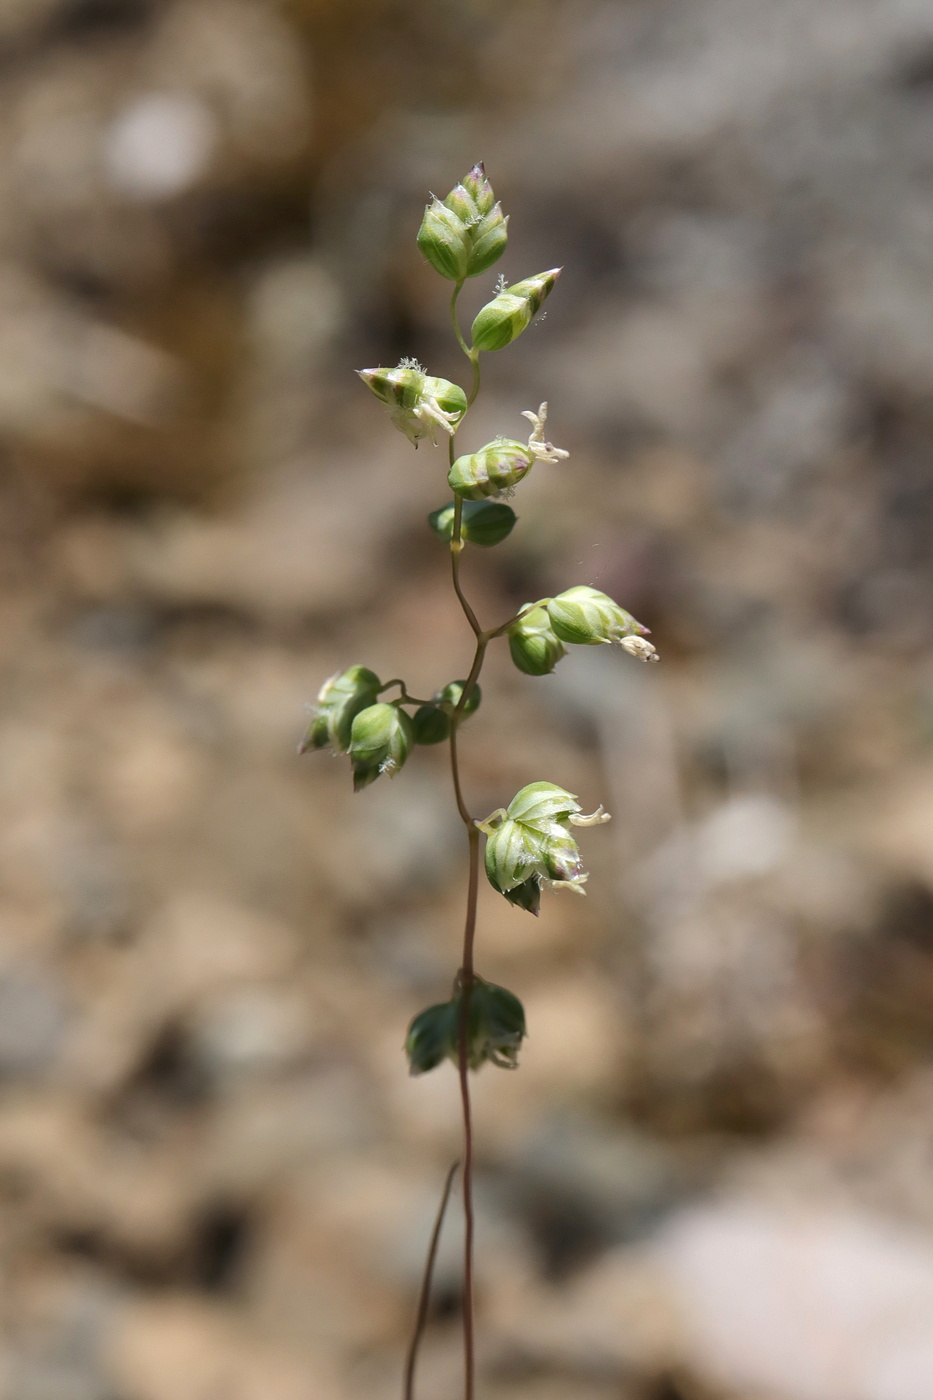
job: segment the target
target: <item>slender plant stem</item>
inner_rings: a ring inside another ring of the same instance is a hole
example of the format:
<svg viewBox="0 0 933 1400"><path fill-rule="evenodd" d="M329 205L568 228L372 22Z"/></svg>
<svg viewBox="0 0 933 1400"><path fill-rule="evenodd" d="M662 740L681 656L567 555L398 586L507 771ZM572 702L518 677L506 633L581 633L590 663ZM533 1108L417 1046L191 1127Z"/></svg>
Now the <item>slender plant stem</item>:
<svg viewBox="0 0 933 1400"><path fill-rule="evenodd" d="M488 643L491 638L489 634L480 633L477 638L476 649L470 671L463 685L463 689L454 712L454 718L460 723L465 717L464 712L477 681L482 668Z"/></svg>
<svg viewBox="0 0 933 1400"><path fill-rule="evenodd" d="M458 1068L463 1120L463 1151L462 1186L465 1229L464 1242L463 1299L464 1400L475 1400L474 1249L473 1160L473 1136L469 1073L470 1012L474 979L474 953L478 892L479 860L479 832L464 800L460 775L457 743L459 727L465 717L465 708L481 671L489 638L483 631L460 583L460 557L463 549L462 532L462 499L456 495L451 543L451 574L455 593L476 640L473 664L452 718L449 745L452 778L458 811L467 831L469 854L467 901L461 964L458 979L461 994L458 1030ZM467 346L460 330L457 315L457 301L463 283L454 286L451 301L451 315L457 340L473 369L473 384L467 407L473 403L480 386L479 354ZM450 439L450 465L455 461L454 435Z"/></svg>
<svg viewBox="0 0 933 1400"><path fill-rule="evenodd" d="M376 693L381 694L396 684L400 687L400 694L397 700L389 703L397 704L400 702L421 705L428 705L435 702L410 695L406 688L404 681L398 677L383 684Z"/></svg>
<svg viewBox="0 0 933 1400"><path fill-rule="evenodd" d="M455 335L462 351L468 358L472 358L471 349L466 343L460 328L457 312L457 302L464 284L463 280L456 282L451 292L450 313Z"/></svg>
<svg viewBox="0 0 933 1400"><path fill-rule="evenodd" d="M451 540L451 575L454 591L476 641L472 665L457 705L452 714L449 738L450 767L457 809L467 832L469 860L466 912L461 963L457 979L460 996L458 1031L458 1068L463 1124L462 1191L465 1228L463 1281L464 1400L475 1400L474 1238L473 1165L473 1133L469 1070L471 996L475 982L474 956L479 880L479 831L464 799L459 765L458 730L466 715L466 707L480 675L489 642L503 634L527 610L527 606L496 628L484 632L460 582L460 562L464 544L462 537L463 499L456 494ZM426 1324L432 1272L442 1223L456 1166L449 1172L429 1249L414 1330L406 1360L404 1400L413 1400L414 1375L418 1350ZM473 382L466 408L473 404L480 386L479 352L468 346L461 332L457 314L457 302L464 283L456 283L449 304L456 340L473 368ZM449 439L449 465L455 462L455 433ZM409 698L402 685L402 699Z"/></svg>
<svg viewBox="0 0 933 1400"><path fill-rule="evenodd" d="M483 635L486 640L492 640L501 636L515 623L535 607L550 601L549 599L541 600L536 604L528 604L522 607L518 612L496 628L486 631Z"/></svg>
<svg viewBox="0 0 933 1400"><path fill-rule="evenodd" d="M453 718L449 738L449 744L451 772L456 803L460 817L469 830L473 822L464 800L460 777L457 744L458 723Z"/></svg>
<svg viewBox="0 0 933 1400"><path fill-rule="evenodd" d="M482 634L482 629L471 606L463 593L460 581L460 558L463 548L462 533L462 499L457 495L455 503L455 511L451 541L451 568L453 585L457 598L474 634L478 639ZM452 466L454 458L454 440L451 436L450 445L450 460Z"/></svg>
<svg viewBox="0 0 933 1400"><path fill-rule="evenodd" d="M464 1243L463 1296L464 1400L475 1400L474 1284L473 1278L474 1237L472 1116L469 1079L469 1032L472 991L474 983L474 947L478 893L479 855L479 832L465 804L460 776L457 742L459 727L464 715L464 706L481 670L487 643L486 639L479 633L472 667L452 719L449 742L451 770L458 811L467 829L469 852L467 903L461 966L458 978L461 994L458 1034L458 1068L463 1120L463 1205L465 1228Z"/></svg>
<svg viewBox="0 0 933 1400"><path fill-rule="evenodd" d="M472 349L469 353L473 371L473 382L470 394L468 398L468 407L470 407L475 399L479 390L480 380L479 352Z"/></svg>
<svg viewBox="0 0 933 1400"><path fill-rule="evenodd" d="M477 907L479 852L479 831L473 824L468 831L469 861L468 899L464 935L463 956L459 979L462 992L459 1023L458 1067L463 1121L463 1198L464 1226L463 1315L464 1368L464 1400L475 1400L474 1256L473 1154L473 1138L468 1056L471 995L474 983L474 968L473 957Z"/></svg>
<svg viewBox="0 0 933 1400"><path fill-rule="evenodd" d="M468 891L461 966L458 976L461 997L458 1030L458 1069L463 1121L463 1165L462 1188L465 1229L464 1238L463 1295L464 1392L464 1400L475 1400L475 1342L473 1264L474 1250L473 1161L472 1115L469 1080L469 1027L474 974L474 947L478 896L479 832L464 802L459 769L457 737L462 715L461 707L481 667L485 645L478 644L470 679L464 689L459 706L452 719L449 743L452 778L458 810L467 829L469 852Z"/></svg>
<svg viewBox="0 0 933 1400"><path fill-rule="evenodd" d="M433 1275L443 1223L455 1175L460 1164L456 1160L448 1170L433 1228L426 1257L413 1332L406 1357L403 1388L403 1400L414 1400L414 1384L417 1359L420 1346L426 1328Z"/></svg>
<svg viewBox="0 0 933 1400"><path fill-rule="evenodd" d="M455 284L451 297L450 312L454 330L459 346L471 363L473 374L473 382L467 403L470 407L478 394L480 381L479 352L467 345L460 328L457 313L457 302L463 286L463 280Z"/></svg>

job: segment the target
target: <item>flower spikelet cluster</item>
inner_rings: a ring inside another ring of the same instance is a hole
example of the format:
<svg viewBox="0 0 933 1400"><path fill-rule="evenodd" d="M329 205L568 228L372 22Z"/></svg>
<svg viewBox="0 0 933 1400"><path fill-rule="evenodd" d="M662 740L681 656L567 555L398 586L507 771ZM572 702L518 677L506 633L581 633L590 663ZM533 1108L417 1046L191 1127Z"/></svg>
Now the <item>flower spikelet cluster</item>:
<svg viewBox="0 0 933 1400"><path fill-rule="evenodd" d="M554 784L541 781L529 784L519 791L506 809L499 809L477 825L487 835L485 865L490 884L510 902L538 914L541 887L567 889L582 894L588 877L571 827L598 825L610 819L600 806L593 814L583 814L575 796Z"/></svg>

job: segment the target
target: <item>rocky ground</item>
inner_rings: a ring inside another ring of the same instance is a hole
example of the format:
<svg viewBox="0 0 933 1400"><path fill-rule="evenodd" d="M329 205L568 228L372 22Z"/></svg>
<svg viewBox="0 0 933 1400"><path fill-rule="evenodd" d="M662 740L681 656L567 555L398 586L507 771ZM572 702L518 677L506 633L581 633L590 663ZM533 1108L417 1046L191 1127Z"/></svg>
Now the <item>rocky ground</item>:
<svg viewBox="0 0 933 1400"><path fill-rule="evenodd" d="M513 219L505 276L566 264L546 316L488 370L470 430L478 445L546 398L567 466L537 468L513 501L521 520L508 544L466 560L466 585L484 622L577 581L608 590L651 627L662 665L583 648L538 682L491 654L482 709L464 732L465 783L477 813L543 776L614 812L612 826L585 833L590 899L548 898L537 922L483 890L478 966L522 995L531 1028L520 1071L477 1076L480 1362L486 1400L918 1400L933 1388L933 671L930 667L933 379L933 13L923 0L563 0L340 5L339 0L3 0L0 4L0 532L0 1221L3 1400L375 1400L394 1396L426 1240L459 1127L454 1070L410 1080L399 1045L413 1012L446 994L457 957L464 888L463 845L441 751L421 749L398 778L353 797L345 761L295 754L307 703L332 671L358 660L422 693L465 673L471 649L424 515L448 498L441 451L412 451L351 372L408 353L457 376L440 285L412 244L427 189L442 193L481 155ZM419 1393L459 1394L457 1225L451 1217Z"/></svg>

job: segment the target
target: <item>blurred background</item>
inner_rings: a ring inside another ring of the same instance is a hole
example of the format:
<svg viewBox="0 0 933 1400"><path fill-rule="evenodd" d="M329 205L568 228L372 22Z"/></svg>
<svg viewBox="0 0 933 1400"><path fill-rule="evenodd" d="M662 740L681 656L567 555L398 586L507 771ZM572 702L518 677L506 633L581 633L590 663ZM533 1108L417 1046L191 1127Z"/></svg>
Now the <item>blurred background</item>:
<svg viewBox="0 0 933 1400"><path fill-rule="evenodd" d="M464 376L446 324L446 290L413 244L428 190L442 195L480 158L512 218L506 280L565 264L546 314L506 355L490 355L466 445L527 431L518 415L546 398L567 465L537 468L515 499L521 522L506 545L467 557L466 587L488 625L527 600L584 581L611 593L651 627L663 664L645 668L609 648L575 649L550 678L530 681L496 651L463 746L468 802L483 815L541 776L613 811L613 825L583 835L591 898L547 897L538 921L483 890L477 965L524 998L531 1028L520 1073L477 1076L480 1358L483 1400L923 1400L933 1393L933 269L933 12L927 0L1 0L0 5L0 812L0 1227L2 1400L383 1400L394 1395L435 1200L459 1141L455 1071L408 1079L400 1042L413 1013L448 994L461 932L465 862L442 751L417 751L400 779L352 796L346 760L294 756L308 704L328 674L359 661L423 694L466 672L472 649L425 514L448 499L443 449L413 451L351 371L414 354L440 375ZM421 1378L424 1399L460 1394L456 1209L452 1211ZM490 295L494 272L466 288L467 316Z"/></svg>

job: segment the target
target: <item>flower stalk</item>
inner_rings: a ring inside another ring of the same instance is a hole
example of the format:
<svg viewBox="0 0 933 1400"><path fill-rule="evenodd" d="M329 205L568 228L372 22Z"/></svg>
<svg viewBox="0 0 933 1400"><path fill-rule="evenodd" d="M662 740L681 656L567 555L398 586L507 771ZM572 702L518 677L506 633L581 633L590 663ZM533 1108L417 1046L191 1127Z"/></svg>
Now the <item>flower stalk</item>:
<svg viewBox="0 0 933 1400"><path fill-rule="evenodd" d="M464 1219L463 1294L464 1400L476 1400L474 1291L474 1133L469 1077L487 1063L514 1070L525 1033L525 1013L515 993L486 981L476 970L477 910L481 860L491 887L515 907L537 915L543 890L568 889L583 895L587 876L574 831L610 820L601 807L587 817L572 793L550 781L529 781L506 805L478 821L466 800L460 762L460 731L480 704L479 680L489 645L506 636L515 667L528 676L547 676L575 645L616 644L629 655L648 662L658 658L643 626L611 598L586 584L524 606L503 622L484 628L462 588L461 559L466 546L494 547L510 536L518 516L500 497L513 494L534 467L561 464L570 454L546 439L548 403L523 413L532 426L527 442L502 437L458 456L455 442L481 386L480 354L505 348L531 324L558 279L559 267L506 286L501 279L492 299L476 314L468 344L458 320L458 301L466 280L485 272L506 250L508 224L480 163L442 201L432 196L418 234L418 248L434 269L451 283L450 314L456 342L470 365L470 390L431 374L414 360L404 359L397 367L362 370L359 375L388 410L392 423L414 445L447 437L447 481L454 499L431 513L428 526L449 547L451 584L474 641L473 659L466 678L441 685L430 700L414 698L400 676L386 682L360 664L324 682L299 752L328 748L349 756L357 792L384 776L395 777L417 749L447 742L453 797L467 843L466 907L458 967L450 1000L429 1006L412 1019L405 1046L412 1075L430 1072L447 1059L455 1063L461 1102L463 1146L460 1162ZM448 1174L430 1242L403 1382L403 1400L413 1400L417 1353L427 1324L433 1266L456 1165ZM381 698L397 686L395 699Z"/></svg>

